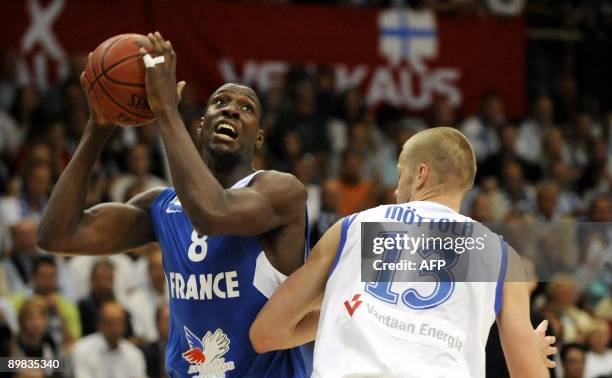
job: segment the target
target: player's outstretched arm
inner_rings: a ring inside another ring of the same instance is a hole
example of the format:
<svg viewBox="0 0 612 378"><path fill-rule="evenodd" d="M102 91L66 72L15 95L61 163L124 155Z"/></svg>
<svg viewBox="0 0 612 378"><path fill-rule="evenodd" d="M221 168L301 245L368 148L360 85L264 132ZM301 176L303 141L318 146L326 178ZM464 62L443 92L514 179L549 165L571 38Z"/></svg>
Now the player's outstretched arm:
<svg viewBox="0 0 612 378"><path fill-rule="evenodd" d="M549 373L542 361L542 354L540 338L534 330L530 319L528 290L525 281L517 279L522 274L516 270L521 269L520 256L510 247L507 277L513 277L511 282L507 280L504 285L501 311L498 315L497 320L502 346L511 377L519 377L540 378L549 377Z"/></svg>
<svg viewBox="0 0 612 378"><path fill-rule="evenodd" d="M155 240L148 212L148 207L160 190L153 190L137 196L126 204L113 203L103 204L84 210L91 172L103 146L113 130L113 126L90 109L90 118L77 150L55 186L42 219L39 225L37 243L45 250L70 254L110 254L128 250Z"/></svg>
<svg viewBox="0 0 612 378"><path fill-rule="evenodd" d="M330 271L338 249L341 227L341 221L337 221L323 236L314 248L311 255L303 266L290 275L281 285L262 309L255 320L250 329L249 335L254 348L259 353L263 353L273 350L287 349L310 342L315 338L324 291Z"/></svg>
<svg viewBox="0 0 612 378"><path fill-rule="evenodd" d="M269 172L257 176L250 187L241 189L224 189L203 161L183 123L177 108L180 98L181 82L177 88L175 71L176 55L169 41L165 41L159 33L149 34L155 56L164 56L164 62L147 68L146 83L149 103L159 122L161 136L168 158L172 179L183 208L197 232L208 235L227 234L246 236L259 235L277 228L299 217L304 217L304 205L307 195L306 189L293 175L277 172Z"/></svg>

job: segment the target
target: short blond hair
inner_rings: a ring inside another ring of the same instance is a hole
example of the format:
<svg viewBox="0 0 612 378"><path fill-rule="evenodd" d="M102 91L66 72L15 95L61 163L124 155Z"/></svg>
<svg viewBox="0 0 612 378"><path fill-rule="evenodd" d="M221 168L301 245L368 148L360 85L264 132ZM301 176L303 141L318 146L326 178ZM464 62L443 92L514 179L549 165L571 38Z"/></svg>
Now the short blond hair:
<svg viewBox="0 0 612 378"><path fill-rule="evenodd" d="M45 299L37 295L35 295L30 298L24 301L21 305L19 309L18 316L18 320L19 326L22 330L24 328L26 319L32 316L32 314L37 312L43 315L47 316L49 307L48 308L48 303Z"/></svg>
<svg viewBox="0 0 612 378"><path fill-rule="evenodd" d="M405 142L399 161L400 165L407 167L413 167L424 162L431 170L432 185L444 190L468 192L474 184L476 172L476 157L470 142L460 131L450 127L436 127L419 132Z"/></svg>

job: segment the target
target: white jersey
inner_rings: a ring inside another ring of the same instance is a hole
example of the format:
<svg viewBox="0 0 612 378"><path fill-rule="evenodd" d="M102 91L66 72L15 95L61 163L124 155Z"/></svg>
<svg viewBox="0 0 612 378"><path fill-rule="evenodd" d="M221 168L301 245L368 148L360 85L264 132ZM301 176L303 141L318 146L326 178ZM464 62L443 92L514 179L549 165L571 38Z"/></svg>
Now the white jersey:
<svg viewBox="0 0 612 378"><path fill-rule="evenodd" d="M485 377L485 347L490 328L500 307L507 255L505 243L493 232L495 274L499 279L493 282L453 282L451 290L444 294L436 282L410 282L370 283L361 282L361 222L397 222L389 218L389 213L406 212L430 221L475 222L470 218L466 217L445 206L433 202L415 201L399 205L384 205L344 218L340 245L325 291L315 344L313 377L430 377L434 378ZM412 290L422 306L407 306L405 293Z"/></svg>

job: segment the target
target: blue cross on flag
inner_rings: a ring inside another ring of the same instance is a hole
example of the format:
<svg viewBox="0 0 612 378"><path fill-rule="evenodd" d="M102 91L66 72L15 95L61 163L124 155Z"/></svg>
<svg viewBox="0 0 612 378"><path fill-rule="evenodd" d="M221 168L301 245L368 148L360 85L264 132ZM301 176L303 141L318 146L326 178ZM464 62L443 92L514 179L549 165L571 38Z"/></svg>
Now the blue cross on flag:
<svg viewBox="0 0 612 378"><path fill-rule="evenodd" d="M389 60L391 64L398 65L403 58L418 66L424 67L423 59L438 57L438 51L437 27L434 13L429 10L415 11L399 9L390 9L380 13L378 18L379 36L379 52Z"/></svg>

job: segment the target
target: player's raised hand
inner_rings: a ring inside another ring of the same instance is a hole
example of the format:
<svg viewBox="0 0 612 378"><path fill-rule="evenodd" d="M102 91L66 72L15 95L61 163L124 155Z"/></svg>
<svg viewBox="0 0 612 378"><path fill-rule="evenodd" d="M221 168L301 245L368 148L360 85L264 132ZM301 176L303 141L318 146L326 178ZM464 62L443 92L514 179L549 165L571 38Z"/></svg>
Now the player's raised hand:
<svg viewBox="0 0 612 378"><path fill-rule="evenodd" d="M177 107L180 101L182 91L185 85L184 81L176 83L176 54L173 49L170 41L166 41L158 31L147 35L153 47L152 51L149 53L143 48L139 50L143 56L146 68L146 78L145 80L149 105L153 112L157 115L161 112L173 109Z"/></svg>
<svg viewBox="0 0 612 378"><path fill-rule="evenodd" d="M100 126L112 127L112 123L106 119L103 115L98 112L92 102L91 94L89 89L90 87L90 83L88 83L85 76L85 72L82 72L79 79L80 79L81 86L86 96L88 102L89 114L89 118L91 123L92 121L95 125ZM91 56L91 52L89 55ZM90 58L88 55L88 59Z"/></svg>
<svg viewBox="0 0 612 378"><path fill-rule="evenodd" d="M541 352L542 360L544 364L547 368L552 368L556 367L556 362L548 357L553 356L557 353L557 349L554 345L557 339L553 336L546 336L546 331L548 327L548 320L543 320L534 331L537 336L539 349Z"/></svg>

